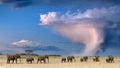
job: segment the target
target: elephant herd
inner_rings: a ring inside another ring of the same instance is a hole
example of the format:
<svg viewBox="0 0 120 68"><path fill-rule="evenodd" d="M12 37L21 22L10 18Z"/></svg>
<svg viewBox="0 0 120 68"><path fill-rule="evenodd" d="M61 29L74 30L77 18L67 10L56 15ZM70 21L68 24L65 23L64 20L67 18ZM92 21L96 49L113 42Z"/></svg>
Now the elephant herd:
<svg viewBox="0 0 120 68"><path fill-rule="evenodd" d="M75 57L73 56L68 56L67 58L63 58L62 57L61 62L72 62L74 60L75 62ZM109 56L106 58L106 62L109 63L114 63L114 57L113 56ZM88 56L83 56L85 57L80 58L80 62L84 62L88 61ZM94 56L93 59L94 62L100 62L99 56Z"/></svg>
<svg viewBox="0 0 120 68"><path fill-rule="evenodd" d="M13 63L11 64L16 63L17 64L19 58L21 64L21 56L17 54L15 55L7 55L7 64ZM49 56L48 55L44 55L42 56L38 56L37 59L37 63L40 63L38 62L43 63L49 63ZM34 62L34 58L29 56L29 57L26 58L26 62L29 63L33 63ZM14 61L15 61L15 62L14 63Z"/></svg>
<svg viewBox="0 0 120 68"><path fill-rule="evenodd" d="M63 58L62 57L61 62L67 62L65 61L69 62L72 62L73 60L76 61L74 56L68 56L67 58Z"/></svg>
<svg viewBox="0 0 120 68"><path fill-rule="evenodd" d="M17 64L19 59L20 63L21 63L21 56L18 54L14 54L16 55L7 55L7 64L13 63L11 64L16 63ZM49 56L48 55L45 55L41 56L37 56L37 63L49 63ZM66 58L62 58L61 60L62 64L64 62L75 62L76 60L74 56L67 56ZM106 62L109 63L114 63L114 57L113 56L109 56L106 58ZM26 62L29 63L33 63L35 59L34 58L29 56L29 57L26 58ZM84 62L88 61L89 56L88 58L88 56L83 56L85 57L80 58L80 62ZM99 56L94 56L93 59L94 62L100 62Z"/></svg>
<svg viewBox="0 0 120 68"><path fill-rule="evenodd" d="M37 59L37 63L40 63L38 62L43 63L49 63L49 56L47 55L43 55L45 56L38 56ZM27 63L33 63L34 62L34 58L32 57L27 57L26 60Z"/></svg>

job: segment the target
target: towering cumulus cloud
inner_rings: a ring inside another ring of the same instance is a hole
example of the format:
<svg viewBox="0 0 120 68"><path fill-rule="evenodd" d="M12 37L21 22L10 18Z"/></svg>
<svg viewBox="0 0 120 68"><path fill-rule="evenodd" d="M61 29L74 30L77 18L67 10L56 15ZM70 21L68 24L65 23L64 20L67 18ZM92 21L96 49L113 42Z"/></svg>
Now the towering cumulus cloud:
<svg viewBox="0 0 120 68"><path fill-rule="evenodd" d="M96 9L98 8L90 9L89 9L82 13L79 11L75 13L68 13L68 12L62 15L58 14L60 13L54 12L50 12L47 14L41 14L40 17L40 21L41 21L40 25L45 25L43 26L47 25L51 27L56 31L65 37L69 39L74 42L79 43L86 46L85 47L85 48L82 54L77 54L80 55L91 55L95 54L99 49L100 51L101 45L102 42L103 44L104 40L104 28L109 28L109 27L111 28L112 27L108 25L109 22L107 21L118 22L119 20L119 15L118 17L114 17L114 15L118 14L120 12L120 8L119 10L118 6L113 6L115 7L104 8Z"/></svg>

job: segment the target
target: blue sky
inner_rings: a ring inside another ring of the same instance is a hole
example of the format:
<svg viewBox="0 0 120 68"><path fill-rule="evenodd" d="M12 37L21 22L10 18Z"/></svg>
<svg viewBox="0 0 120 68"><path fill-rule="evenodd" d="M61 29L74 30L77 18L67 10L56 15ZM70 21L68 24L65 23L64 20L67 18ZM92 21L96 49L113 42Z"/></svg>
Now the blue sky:
<svg viewBox="0 0 120 68"><path fill-rule="evenodd" d="M30 49L34 50L35 53L42 54L54 54L67 55L71 55L75 54L80 53L84 50L85 47L80 43L80 44L75 42L70 39L63 36L50 27L49 26L40 26L40 23L42 23L42 21L40 21L40 15L47 14L50 12L56 12L60 14L58 15L62 15L66 13L67 12L73 13L78 11L78 10L84 13L87 10L96 8L99 9L103 8L107 9L107 8L116 6L119 7L120 5L120 1L118 0L90 0L92 1L86 0L60 0L62 1L54 0L0 0L0 42L0 52L5 53L20 53L24 52L25 49ZM105 41L101 43L101 50L102 48L104 49L99 52L99 55L110 55L110 54L118 56L120 51L119 49L120 47L120 42L119 44L120 38L120 29L117 27L108 29L106 28L103 30L105 35L104 40ZM114 15L112 19L115 18L115 19L120 18L119 15L120 15L119 10L120 8L116 8L118 9L118 13ZM114 37L113 41L109 40ZM112 37L115 33L117 35L113 37ZM117 26L120 26L119 23L117 23ZM108 20L106 21L112 21L110 20L106 19ZM13 46L13 43L17 43L15 44ZM120 22L119 19L117 22ZM102 17L100 20L102 19L103 21ZM112 22L114 22L113 20ZM111 35L108 35L109 34ZM21 43L18 43L19 42ZM36 44L37 43L39 44ZM114 45L115 44L117 45ZM32 46L29 46L30 45ZM34 46L35 45L37 46Z"/></svg>

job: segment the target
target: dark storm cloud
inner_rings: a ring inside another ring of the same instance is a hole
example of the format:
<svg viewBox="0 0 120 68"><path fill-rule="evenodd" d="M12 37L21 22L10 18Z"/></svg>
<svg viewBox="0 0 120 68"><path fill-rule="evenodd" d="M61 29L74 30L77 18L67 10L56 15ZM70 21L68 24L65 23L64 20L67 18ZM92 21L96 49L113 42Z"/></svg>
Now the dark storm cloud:
<svg viewBox="0 0 120 68"><path fill-rule="evenodd" d="M5 3L17 2L28 1L30 0L0 0L0 3L4 4Z"/></svg>
<svg viewBox="0 0 120 68"><path fill-rule="evenodd" d="M119 28L120 24L119 22L114 24L116 24L116 26L109 28L108 27L104 29L104 35L105 33L104 37L104 41L101 45L101 50L97 53L102 52L106 52L106 49L109 48L116 49L118 52L120 48L120 26ZM114 22L109 22L109 26L113 26Z"/></svg>
<svg viewBox="0 0 120 68"><path fill-rule="evenodd" d="M25 2L19 2L13 5L12 8L20 8L30 6L36 5L38 3L27 1Z"/></svg>
<svg viewBox="0 0 120 68"><path fill-rule="evenodd" d="M15 2L12 7L15 8L22 8L28 6L40 5L43 6L65 6L72 7L70 6L75 7L80 7L93 6L91 7L97 6L101 6L105 5L103 6L108 5L109 5L113 4L111 5L120 4L120 1L118 0L58 0L60 1L56 0L0 0L0 2L1 4Z"/></svg>
<svg viewBox="0 0 120 68"><path fill-rule="evenodd" d="M119 43L120 39L120 28L119 27L117 28L112 28L106 29L105 34L106 32L105 39L104 45L106 46L104 46L105 48L110 47L115 47L120 48L120 44L119 46L120 42Z"/></svg>
<svg viewBox="0 0 120 68"><path fill-rule="evenodd" d="M114 2L115 3L119 1L120 0L58 0L60 1L54 0L45 0L44 2L48 3L49 4L55 4L59 5L62 4L60 5L66 4L74 3L87 2L85 3L90 2ZM71 5L72 5L73 4L71 4Z"/></svg>
<svg viewBox="0 0 120 68"><path fill-rule="evenodd" d="M11 3L13 4L12 8L20 8L28 6L31 6L35 4L34 1L30 0L0 0L0 4Z"/></svg>
<svg viewBox="0 0 120 68"><path fill-rule="evenodd" d="M63 50L55 46L48 46L46 47L45 47L37 49L37 50L46 51L59 51Z"/></svg>
<svg viewBox="0 0 120 68"><path fill-rule="evenodd" d="M77 8L86 7L93 7L97 6L95 7L100 6L104 6L113 5L120 4L120 1L118 0L58 0L60 1L54 0L46 0L41 3L41 4L45 5L54 6L63 6L67 7L65 6L72 7L79 7Z"/></svg>
<svg viewBox="0 0 120 68"><path fill-rule="evenodd" d="M108 3L109 2L117 4L119 3L120 5L120 0L101 0Z"/></svg>

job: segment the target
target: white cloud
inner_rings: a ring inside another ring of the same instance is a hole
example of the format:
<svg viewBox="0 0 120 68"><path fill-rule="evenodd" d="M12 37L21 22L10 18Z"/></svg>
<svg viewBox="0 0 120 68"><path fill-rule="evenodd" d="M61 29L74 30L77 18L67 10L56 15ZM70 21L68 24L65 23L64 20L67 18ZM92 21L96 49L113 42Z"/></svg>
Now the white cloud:
<svg viewBox="0 0 120 68"><path fill-rule="evenodd" d="M29 40L19 40L21 41L13 42L12 45L13 45L21 47L26 46L37 46L42 45L40 43L31 41Z"/></svg>
<svg viewBox="0 0 120 68"><path fill-rule="evenodd" d="M76 12L74 13L70 13L68 12L62 15L58 15L60 14L56 12L48 12L48 14L41 14L40 17L40 21L41 21L40 25L46 25L54 23L58 23L59 20L62 24L64 20L64 24L65 23L69 21L70 22L76 20L87 19L85 18L90 19L101 19L109 21L117 22L120 21L119 17L120 19L120 16L117 16L117 14L120 14L120 10L119 6L113 6L115 7L103 8L99 8L89 9L82 13L81 11Z"/></svg>
<svg viewBox="0 0 120 68"><path fill-rule="evenodd" d="M47 14L40 15L40 19L41 17L40 21L45 22L40 25L45 25L51 23L52 23L57 20L57 16L56 12L50 12Z"/></svg>
<svg viewBox="0 0 120 68"><path fill-rule="evenodd" d="M75 13L68 13L68 12L62 15L58 15L60 14L56 12L48 12L48 14L44 14L40 15L40 19L41 21L40 25L49 25L56 31L65 37L69 39L74 42L81 43L84 45L85 45L85 50L84 50L82 55L92 55L96 53L100 48L100 44L104 41L103 28L106 27L110 26L105 24L110 23L106 21L111 21L115 23L120 21L120 16L117 15L120 14L120 10L119 6L113 6L115 7L103 8L99 8L89 9L84 12L83 13L79 11ZM115 28L117 26L116 24ZM79 55L81 55L80 53Z"/></svg>

